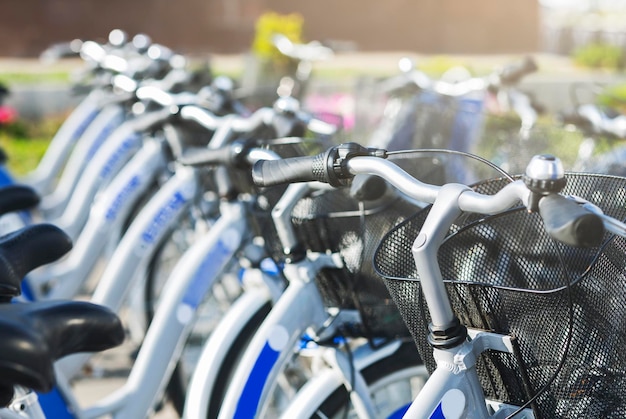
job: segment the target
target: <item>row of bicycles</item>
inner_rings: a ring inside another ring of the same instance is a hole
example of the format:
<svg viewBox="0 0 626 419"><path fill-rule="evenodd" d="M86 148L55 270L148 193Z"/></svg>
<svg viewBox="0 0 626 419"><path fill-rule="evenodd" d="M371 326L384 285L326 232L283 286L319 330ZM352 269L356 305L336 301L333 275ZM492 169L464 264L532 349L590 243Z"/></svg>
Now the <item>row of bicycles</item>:
<svg viewBox="0 0 626 419"><path fill-rule="evenodd" d="M5 185L0 191L0 281L1 303L0 378L3 407L0 417L149 418L169 400L181 417L529 418L622 417L626 414L626 360L621 349L626 328L624 312L626 179L610 174L566 173L561 159L545 153L534 156L533 130L538 107L514 87L523 76L537 69L531 59L503 68L486 77L466 77L461 80L432 79L411 67L378 85L388 98L370 135L362 139L301 106L307 80L297 75L281 82L273 103L252 110L232 79L189 70L185 58L139 34L132 39L114 30L105 44L83 41L53 48L47 54L79 54L86 66L76 90L85 96L64 122L35 171L19 180L3 166ZM79 404L72 385L97 353L125 342L135 346L130 372L121 388L86 408ZM501 160L498 165L475 154L490 99L515 109L521 122L511 134L511 143L491 150ZM328 51L318 44L295 45L279 37L280 50L308 66Z"/></svg>

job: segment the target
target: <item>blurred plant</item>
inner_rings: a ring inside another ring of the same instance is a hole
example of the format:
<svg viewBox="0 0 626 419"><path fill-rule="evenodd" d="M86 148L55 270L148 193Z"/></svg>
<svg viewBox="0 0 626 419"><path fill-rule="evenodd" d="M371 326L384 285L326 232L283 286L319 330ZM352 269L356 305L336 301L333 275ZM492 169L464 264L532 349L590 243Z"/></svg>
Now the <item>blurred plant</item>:
<svg viewBox="0 0 626 419"><path fill-rule="evenodd" d="M622 112L626 112L626 84L620 84L605 88L604 91L599 94L597 100L599 104L611 108L613 108Z"/></svg>
<svg viewBox="0 0 626 419"><path fill-rule="evenodd" d="M621 70L624 66L624 55L622 49L617 46L604 43L592 43L579 48L573 53L573 59L576 64L585 67L600 69L606 69Z"/></svg>
<svg viewBox="0 0 626 419"><path fill-rule="evenodd" d="M7 164L12 172L19 175L24 174L34 169L43 155L48 146L51 139L58 129L66 117L64 114L59 116L47 118L45 120L34 122L27 121L17 118L7 124L0 124L0 147L5 151L9 158Z"/></svg>
<svg viewBox="0 0 626 419"><path fill-rule="evenodd" d="M269 61L279 64L286 64L290 59L281 54L274 45L272 41L272 37L277 34L281 34L285 36L294 43L302 43L302 35L303 19L301 15L296 13L283 15L273 12L266 12L259 17L256 23L255 37L252 44L252 53L259 59L263 61Z"/></svg>
<svg viewBox="0 0 626 419"><path fill-rule="evenodd" d="M5 126L10 124L14 122L17 118L17 111L11 107L9 106L4 105L0 105L0 126Z"/></svg>
<svg viewBox="0 0 626 419"><path fill-rule="evenodd" d="M423 60L418 61L416 66L422 71L427 74L434 77L439 77L451 69L457 67L464 67L474 77L476 73L467 62L459 58L442 55L434 55L436 56L429 57Z"/></svg>

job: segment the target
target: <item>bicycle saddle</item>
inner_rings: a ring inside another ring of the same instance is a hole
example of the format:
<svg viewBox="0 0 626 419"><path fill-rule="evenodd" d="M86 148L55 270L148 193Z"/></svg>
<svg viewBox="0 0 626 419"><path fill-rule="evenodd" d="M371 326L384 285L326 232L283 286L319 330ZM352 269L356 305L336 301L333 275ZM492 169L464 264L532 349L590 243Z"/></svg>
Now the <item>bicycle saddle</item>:
<svg viewBox="0 0 626 419"><path fill-rule="evenodd" d="M0 188L0 215L3 215L7 213L17 211L29 209L35 207L40 201L39 195L30 187L23 185L8 185Z"/></svg>
<svg viewBox="0 0 626 419"><path fill-rule="evenodd" d="M73 301L48 301L29 303L0 304L0 403L9 403L13 393L13 386L20 385L37 391L48 392L55 382L53 365L54 361L64 356L80 352L93 352L108 349L121 344L124 338L124 330L118 317L108 308L87 302Z"/></svg>
<svg viewBox="0 0 626 419"><path fill-rule="evenodd" d="M21 294L20 283L27 273L40 266L57 260L72 248L71 239L59 228L50 224L40 224L25 227L0 238L0 302L8 302L11 298Z"/></svg>

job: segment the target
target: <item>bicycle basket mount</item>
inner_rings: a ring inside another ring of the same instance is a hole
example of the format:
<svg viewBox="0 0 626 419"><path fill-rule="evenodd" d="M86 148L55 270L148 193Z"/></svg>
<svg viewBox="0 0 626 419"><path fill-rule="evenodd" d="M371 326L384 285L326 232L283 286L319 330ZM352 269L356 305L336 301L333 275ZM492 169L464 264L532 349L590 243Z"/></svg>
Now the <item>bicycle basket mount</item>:
<svg viewBox="0 0 626 419"><path fill-rule="evenodd" d="M521 405L546 385L558 371L555 380L538 398L533 406L538 416L547 418L626 417L626 307L626 239L608 234L599 248L583 249L573 248L557 243L545 233L540 217L519 208L496 216L465 214L457 220L439 251L438 259L454 312L465 326L514 336L515 355L489 351L482 354L476 366L487 398L517 405ZM383 239L374 256L375 269L382 276L430 371L435 367L431 349L426 340L429 318L410 248L428 214L426 208L400 224ZM580 196L600 206L605 213L619 219L626 217L626 178L584 174L570 174L564 193ZM503 180L480 183L475 189L492 195L505 185Z"/></svg>

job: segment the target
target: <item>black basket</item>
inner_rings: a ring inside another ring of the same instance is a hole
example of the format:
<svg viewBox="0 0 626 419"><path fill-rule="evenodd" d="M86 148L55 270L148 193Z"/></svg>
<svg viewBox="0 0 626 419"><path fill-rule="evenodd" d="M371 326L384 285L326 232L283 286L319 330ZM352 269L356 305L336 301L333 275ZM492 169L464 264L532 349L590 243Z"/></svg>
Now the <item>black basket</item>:
<svg viewBox="0 0 626 419"><path fill-rule="evenodd" d="M465 326L514 336L515 355L489 351L482 353L477 365L480 381L488 398L519 406L547 385L556 373L556 378L532 405L539 418L626 417L626 306L626 240L607 234L601 247L587 249L573 248L557 243L546 234L540 217L521 208L493 216L464 215L458 219L439 251L438 260L454 311ZM384 238L374 256L375 269L383 278L406 323L429 370L435 369L432 351L426 340L429 319L411 249L428 212L427 208L401 224ZM607 214L619 219L626 217L626 179L610 176L571 174L564 192L587 199L601 207ZM499 190L507 181L497 180L480 184L475 188L483 193L492 194Z"/></svg>
<svg viewBox="0 0 626 419"><path fill-rule="evenodd" d="M326 306L359 310L363 321L363 330L356 329L352 332L370 338L391 338L410 335L382 280L375 274L372 264L373 252L384 235L416 210L415 206L400 198L387 196L373 202L359 202L349 196L349 187L312 195L303 199L296 205L292 214L292 222L299 240L309 250L316 252L338 252L342 257L345 267L341 269L324 269L318 275L316 280Z"/></svg>

